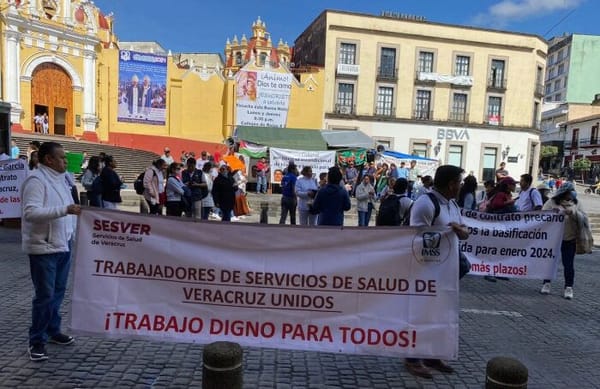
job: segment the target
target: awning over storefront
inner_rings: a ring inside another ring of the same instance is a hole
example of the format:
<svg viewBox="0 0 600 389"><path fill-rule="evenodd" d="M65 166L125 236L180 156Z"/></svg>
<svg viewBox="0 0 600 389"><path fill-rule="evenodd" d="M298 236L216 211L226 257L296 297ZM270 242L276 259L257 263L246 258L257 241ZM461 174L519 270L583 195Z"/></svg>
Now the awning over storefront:
<svg viewBox="0 0 600 389"><path fill-rule="evenodd" d="M253 143L277 148L303 150L328 150L327 144L319 130L296 129L286 128L258 127L238 126L233 134L238 140L242 140Z"/></svg>
<svg viewBox="0 0 600 389"><path fill-rule="evenodd" d="M374 143L373 139L363 132L359 130L322 130L321 133L324 139L330 148L355 148L374 149Z"/></svg>

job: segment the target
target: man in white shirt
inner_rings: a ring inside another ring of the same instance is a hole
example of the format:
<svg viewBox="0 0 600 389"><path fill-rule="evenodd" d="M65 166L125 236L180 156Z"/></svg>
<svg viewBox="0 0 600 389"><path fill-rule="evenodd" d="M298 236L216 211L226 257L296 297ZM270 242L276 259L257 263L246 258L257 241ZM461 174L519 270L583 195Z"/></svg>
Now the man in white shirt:
<svg viewBox="0 0 600 389"><path fill-rule="evenodd" d="M515 204L519 212L525 212L541 210L543 205L541 194L537 189L531 186L533 178L530 174L524 174L520 176L520 184L521 190Z"/></svg>
<svg viewBox="0 0 600 389"><path fill-rule="evenodd" d="M461 212L459 207L455 200L459 192L461 186L463 169L452 165L444 165L437 168L434 178L433 189L429 195L420 196L414 203L411 209L410 218L410 226L422 227L425 226L450 226L460 240L466 240L469 235L468 231L462 220ZM430 379L433 377L429 369L430 368L446 373L451 373L455 370L445 362L439 359L425 359L407 358L405 364L408 371L413 375ZM435 197L438 203L439 209L439 213L436 217L436 207L430 195Z"/></svg>
<svg viewBox="0 0 600 389"><path fill-rule="evenodd" d="M174 158L171 156L170 149L167 147L164 148L164 153L161 157L167 164L167 166L171 165L174 161Z"/></svg>

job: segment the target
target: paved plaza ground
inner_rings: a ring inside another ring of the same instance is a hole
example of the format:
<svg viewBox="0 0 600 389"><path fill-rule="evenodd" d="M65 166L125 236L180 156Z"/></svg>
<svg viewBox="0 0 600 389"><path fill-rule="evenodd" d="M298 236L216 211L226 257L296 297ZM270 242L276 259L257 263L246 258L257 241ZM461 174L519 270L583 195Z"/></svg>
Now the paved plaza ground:
<svg viewBox="0 0 600 389"><path fill-rule="evenodd" d="M575 298L571 302L562 298L562 267L549 297L538 294L540 282L533 280L514 280L489 283L480 277L468 276L461 281L459 359L450 363L457 371L452 376L436 372L433 380L416 378L407 373L400 358L395 358L253 348L244 348L244 388L484 388L486 362L496 356L510 356L523 362L529 369L529 388L600 388L600 370L596 366L600 358L600 289L597 282L600 277L600 251L576 258ZM202 345L167 343L140 340L79 336L74 344L69 346L48 345L49 360L41 363L30 362L27 352L27 335L30 318L32 290L27 258L20 250L20 231L0 227L0 291L5 296L0 302L0 340L4 350L0 355L0 388L177 388L202 387ZM600 196L581 195L584 206L591 210L600 209ZM70 289L62 309L67 323L70 309Z"/></svg>

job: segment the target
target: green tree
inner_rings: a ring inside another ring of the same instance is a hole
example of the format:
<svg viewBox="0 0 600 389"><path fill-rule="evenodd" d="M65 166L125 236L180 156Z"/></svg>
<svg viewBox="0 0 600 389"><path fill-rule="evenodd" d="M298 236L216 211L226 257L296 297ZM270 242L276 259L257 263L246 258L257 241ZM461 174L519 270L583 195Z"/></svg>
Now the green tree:
<svg viewBox="0 0 600 389"><path fill-rule="evenodd" d="M576 159L573 164L573 166L574 170L579 171L586 171L590 169L591 165L591 161L588 159L584 157L585 158Z"/></svg>
<svg viewBox="0 0 600 389"><path fill-rule="evenodd" d="M541 158L549 158L556 157L558 154L558 147L556 146L542 146L541 151Z"/></svg>

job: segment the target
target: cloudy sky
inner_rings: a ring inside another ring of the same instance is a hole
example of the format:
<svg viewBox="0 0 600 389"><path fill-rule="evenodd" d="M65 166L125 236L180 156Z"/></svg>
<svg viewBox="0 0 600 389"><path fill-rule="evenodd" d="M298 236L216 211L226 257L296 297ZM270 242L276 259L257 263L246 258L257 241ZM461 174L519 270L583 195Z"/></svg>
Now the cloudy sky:
<svg viewBox="0 0 600 389"><path fill-rule="evenodd" d="M302 1L274 0L251 1L151 0L95 0L96 4L107 14L113 12L115 16L115 26L119 39L123 41L157 41L164 47L175 52L215 52L222 53L226 39L236 34L240 37L243 33L250 35L252 22L260 16L265 22L274 42L278 42L280 38L292 45L299 34L325 9L343 10L378 15L384 10L421 16L433 22L475 26L535 34L547 38L565 33L600 35L600 0L456 0L452 2L447 0L306 0Z"/></svg>

